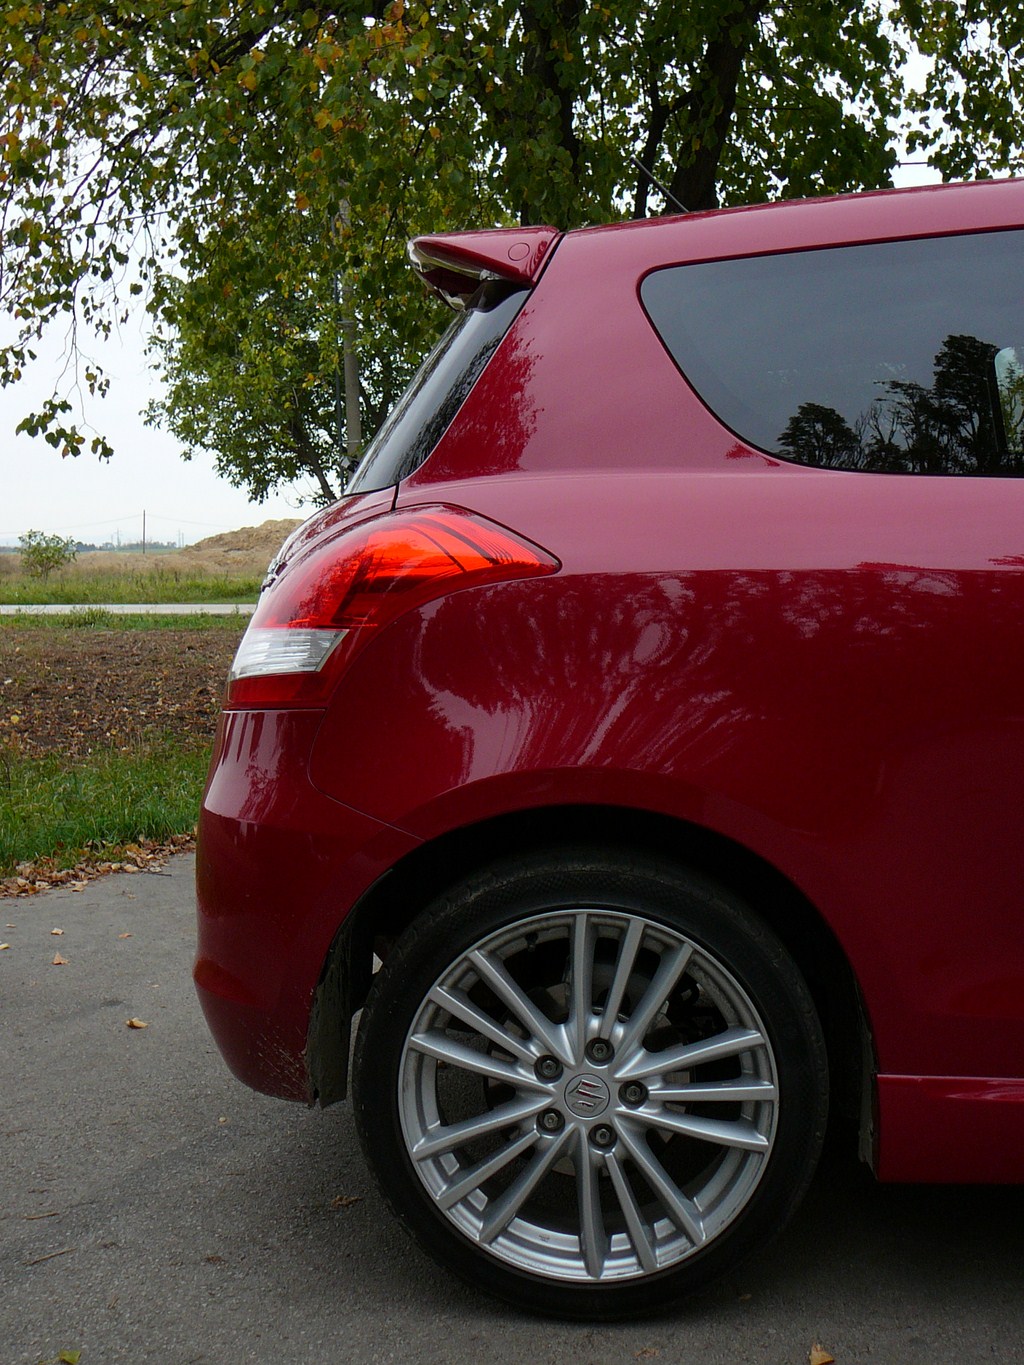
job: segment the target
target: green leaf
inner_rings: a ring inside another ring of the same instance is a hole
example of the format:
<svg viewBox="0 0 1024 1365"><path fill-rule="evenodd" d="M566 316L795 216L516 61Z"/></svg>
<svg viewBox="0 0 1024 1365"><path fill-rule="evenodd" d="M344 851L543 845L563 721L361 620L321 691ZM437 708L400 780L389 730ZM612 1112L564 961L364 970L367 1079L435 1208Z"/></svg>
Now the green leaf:
<svg viewBox="0 0 1024 1365"><path fill-rule="evenodd" d="M949 0L800 0L762 4L717 0L701 6L605 0L588 5L449 0L441 11L422 0L377 7L384 17L366 26L366 7L152 1L140 25L136 6L101 0L26 6L14 2L4 17L6 130L0 133L0 207L5 225L1 302L17 325L22 352L54 318L70 324L69 338L112 333L133 294L144 296L168 397L149 412L178 438L184 455L211 448L223 474L260 497L281 482L306 478L313 498L331 497L345 477L345 432L337 430L335 387L342 324L358 359L365 433L376 426L444 317L419 293L404 264L404 238L416 233L533 221L568 227L660 211L663 197L629 162L634 152L692 207L869 188L889 183L900 138L949 177L1024 171L1019 7L972 0L969 25ZM82 437L83 414L60 407L74 381L18 426L64 453L110 454L103 435ZM930 59L924 83L909 89L902 64L915 51ZM14 384L29 367L11 352L0 378ZM340 198L347 204L347 226L333 227Z"/></svg>

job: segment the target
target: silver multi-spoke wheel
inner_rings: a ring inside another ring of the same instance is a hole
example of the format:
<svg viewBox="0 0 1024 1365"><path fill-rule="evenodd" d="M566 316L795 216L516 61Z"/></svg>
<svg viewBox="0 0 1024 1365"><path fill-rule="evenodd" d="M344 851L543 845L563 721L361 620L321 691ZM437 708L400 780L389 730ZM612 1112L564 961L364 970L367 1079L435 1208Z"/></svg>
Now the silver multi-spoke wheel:
<svg viewBox="0 0 1024 1365"><path fill-rule="evenodd" d="M489 1253L521 1269L559 1279L599 1281L650 1274L690 1256L737 1217L757 1187L773 1144L778 1102L776 1067L764 1027L744 989L725 967L683 934L635 914L575 908L533 917L480 939L439 977L410 1028L399 1070L401 1124L409 1155L426 1190L460 1232Z"/></svg>
<svg viewBox="0 0 1024 1365"><path fill-rule="evenodd" d="M778 1232L801 1199L818 1159L827 1113L827 1064L820 1026L803 978L778 938L742 902L706 878L652 855L579 847L543 852L493 863L428 904L388 951L361 1018L354 1065L356 1117L365 1153L395 1211L430 1254L470 1281L532 1310L592 1319L650 1312L706 1284Z"/></svg>

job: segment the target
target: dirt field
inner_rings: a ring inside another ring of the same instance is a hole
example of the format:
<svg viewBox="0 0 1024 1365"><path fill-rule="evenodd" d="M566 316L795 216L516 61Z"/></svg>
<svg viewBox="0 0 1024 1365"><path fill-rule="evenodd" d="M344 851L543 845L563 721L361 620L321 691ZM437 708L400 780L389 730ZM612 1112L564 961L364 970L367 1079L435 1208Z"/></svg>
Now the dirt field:
<svg viewBox="0 0 1024 1365"><path fill-rule="evenodd" d="M0 621L0 746L7 745L26 755L60 752L72 759L101 748L127 749L146 735L168 731L212 742L225 678L245 622L234 629L190 629L114 630L5 627Z"/></svg>

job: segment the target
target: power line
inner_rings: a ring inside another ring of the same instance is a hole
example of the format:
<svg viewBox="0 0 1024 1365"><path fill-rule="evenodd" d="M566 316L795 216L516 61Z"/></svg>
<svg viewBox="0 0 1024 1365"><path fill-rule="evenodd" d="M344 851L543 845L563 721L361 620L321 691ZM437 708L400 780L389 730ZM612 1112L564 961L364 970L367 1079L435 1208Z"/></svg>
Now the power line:
<svg viewBox="0 0 1024 1365"><path fill-rule="evenodd" d="M36 528L48 533L59 533L77 530L86 530L101 527L140 521L144 513L140 511L108 519L83 523L76 523L55 527L44 527ZM197 526L218 531L223 531L236 529L235 525L229 525L223 522L211 523L180 517L162 516L147 511L146 515L149 520L157 520L176 525ZM16 530L0 530L0 536L17 536L23 532Z"/></svg>

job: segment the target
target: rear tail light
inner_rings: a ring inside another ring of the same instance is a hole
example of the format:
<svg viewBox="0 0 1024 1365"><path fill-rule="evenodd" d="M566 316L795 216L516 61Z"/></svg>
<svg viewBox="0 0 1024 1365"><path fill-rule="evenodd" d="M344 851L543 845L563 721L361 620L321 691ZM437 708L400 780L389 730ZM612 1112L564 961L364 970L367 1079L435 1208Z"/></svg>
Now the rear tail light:
<svg viewBox="0 0 1024 1365"><path fill-rule="evenodd" d="M225 706L229 708L324 705L344 668L372 635L400 615L452 590L549 573L561 567L551 555L505 528L462 509L439 505L388 514L343 531L310 549L266 587L232 664Z"/></svg>

